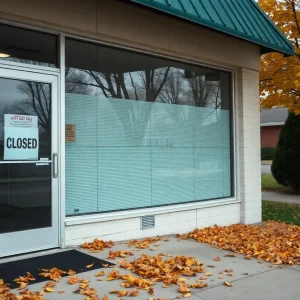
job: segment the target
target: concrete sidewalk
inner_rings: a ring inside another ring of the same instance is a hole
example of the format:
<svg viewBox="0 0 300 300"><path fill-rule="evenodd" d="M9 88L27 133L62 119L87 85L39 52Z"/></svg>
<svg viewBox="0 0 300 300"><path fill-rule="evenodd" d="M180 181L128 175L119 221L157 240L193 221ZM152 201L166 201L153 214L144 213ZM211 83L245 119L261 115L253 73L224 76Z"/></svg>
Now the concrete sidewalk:
<svg viewBox="0 0 300 300"><path fill-rule="evenodd" d="M175 256L179 255L192 256L203 262L206 267L206 272L212 272L213 276L207 276L208 287L201 289L191 289L192 296L187 299L218 300L224 300L228 299L235 300L292 300L299 299L300 266L287 266L281 267L265 263L260 263L257 259L250 260L246 260L242 254L235 257L223 257L227 252L212 247L192 240L178 240L172 236L169 241L162 241L157 243L161 245L157 247L152 247L155 251L137 249L133 247L129 248L124 244L117 243L111 250L128 250L134 252L134 256L130 256L126 259L130 261L139 257L143 252L153 256L160 253L164 253ZM110 300L119 299L132 299L132 297L126 297L120 298L113 294L109 294L109 291L114 289L121 290L125 289L120 285L123 280L105 281L108 273L114 269L108 268L103 268L105 274L102 281L98 281L95 275L99 270L90 271L78 274L79 277L82 277L90 281L90 287L95 288L100 300L101 300L106 293ZM64 278L57 283L54 293L47 293L43 298L53 300L68 300L66 299L82 300L86 299L86 296L73 293L78 287L78 284L70 285L67 282L67 278ZM141 290L136 299L147 299L151 298L156 299L160 298L175 299L180 295L177 291L178 286L172 285L164 289L160 281L154 287L154 296L149 295L147 291ZM107 259L108 253L110 249L105 249L104 251L90 255L114 262L121 274L127 274L131 272L119 267L118 261L122 260L121 258L114 260ZM41 283L32 284L27 287L32 291L41 290L46 282ZM198 273L197 277L187 277L189 283L195 283L198 278L205 274ZM229 276L224 273L218 274L226 269L232 269L233 276ZM233 284L231 288L224 285L224 281L228 281ZM216 256L220 257L222 261L213 261ZM216 267L207 267L207 265L213 265ZM64 290L63 294L56 293ZM5 274L1 274L4 278L5 281Z"/></svg>
<svg viewBox="0 0 300 300"><path fill-rule="evenodd" d="M298 195L290 193L272 192L262 192L262 200L273 201L280 202L293 203L300 204L300 197L299 193Z"/></svg>

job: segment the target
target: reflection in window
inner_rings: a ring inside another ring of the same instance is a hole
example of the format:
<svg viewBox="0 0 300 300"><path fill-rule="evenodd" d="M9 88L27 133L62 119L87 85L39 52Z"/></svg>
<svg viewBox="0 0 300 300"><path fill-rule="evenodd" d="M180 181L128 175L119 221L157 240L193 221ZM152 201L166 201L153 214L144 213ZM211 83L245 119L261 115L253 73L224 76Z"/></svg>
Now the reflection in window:
<svg viewBox="0 0 300 300"><path fill-rule="evenodd" d="M232 196L230 130L231 98L230 73L209 68L190 65L159 58L73 40L66 39L66 124L76 124L76 141L66 143L66 191L67 215L90 213L188 202L227 197Z"/></svg>
<svg viewBox="0 0 300 300"><path fill-rule="evenodd" d="M55 67L58 65L57 60L58 57L57 52L57 36L50 34L27 29L3 24L0 24L0 53L3 53L0 56L0 60L12 61L20 63L39 65L49 67Z"/></svg>

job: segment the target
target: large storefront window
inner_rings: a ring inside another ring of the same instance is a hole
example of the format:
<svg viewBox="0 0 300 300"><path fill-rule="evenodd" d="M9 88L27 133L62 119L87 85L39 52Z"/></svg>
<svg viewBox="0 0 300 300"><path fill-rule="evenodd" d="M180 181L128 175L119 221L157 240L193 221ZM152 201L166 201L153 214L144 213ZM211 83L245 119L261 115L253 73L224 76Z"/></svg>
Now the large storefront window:
<svg viewBox="0 0 300 300"><path fill-rule="evenodd" d="M231 101L231 76L229 72L193 65L83 42L71 39L66 39L66 127L69 132L66 142L66 214L70 215L121 210L223 198L232 196Z"/></svg>

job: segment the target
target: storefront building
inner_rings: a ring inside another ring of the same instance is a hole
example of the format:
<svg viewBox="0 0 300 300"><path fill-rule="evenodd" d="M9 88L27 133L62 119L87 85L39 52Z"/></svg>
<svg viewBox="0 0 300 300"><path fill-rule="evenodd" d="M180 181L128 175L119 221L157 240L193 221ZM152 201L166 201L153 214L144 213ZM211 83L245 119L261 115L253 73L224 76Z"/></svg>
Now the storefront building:
<svg viewBox="0 0 300 300"><path fill-rule="evenodd" d="M200 227L236 223L255 223L261 221L260 163L260 118L258 78L261 53L276 51L289 55L293 54L293 48L252 0L230 1L213 1L147 0L75 0L64 1L10 0L0 2L0 236L0 257L40 250L79 244L97 237L106 240L123 240L184 232Z"/></svg>

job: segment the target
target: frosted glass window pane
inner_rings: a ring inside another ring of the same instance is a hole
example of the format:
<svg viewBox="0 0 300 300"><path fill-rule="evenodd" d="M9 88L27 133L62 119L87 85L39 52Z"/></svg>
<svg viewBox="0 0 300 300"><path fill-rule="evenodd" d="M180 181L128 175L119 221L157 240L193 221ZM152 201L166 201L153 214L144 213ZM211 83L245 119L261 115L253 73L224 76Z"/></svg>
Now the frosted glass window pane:
<svg viewBox="0 0 300 300"><path fill-rule="evenodd" d="M97 149L94 147L86 148L88 147L74 147L71 145L66 145L66 211L67 215L88 213L93 212L97 212L97 163Z"/></svg>
<svg viewBox="0 0 300 300"><path fill-rule="evenodd" d="M193 148L178 148L172 147L166 148L160 147L152 148L152 205L159 205L177 203L181 203L184 198L184 202L194 201L194 179L193 156Z"/></svg>
<svg viewBox="0 0 300 300"><path fill-rule="evenodd" d="M97 102L97 136L98 146L146 146L150 138L150 127L151 103L140 101L132 101L120 99L107 98L100 96Z"/></svg>
<svg viewBox="0 0 300 300"><path fill-rule="evenodd" d="M98 154L98 210L99 212L104 211L116 210L140 207L151 206L151 162L150 149L146 147L98 147Z"/></svg>
<svg viewBox="0 0 300 300"><path fill-rule="evenodd" d="M232 197L231 100L231 73L209 68L189 65L169 60L66 38L66 124L76 124L76 141L66 143L66 214L71 215L141 208Z"/></svg>
<svg viewBox="0 0 300 300"><path fill-rule="evenodd" d="M66 94L66 98L65 103L66 115L65 120L66 124L76 124L76 143L66 143L73 147L83 146L86 147L97 146L97 126L96 128L97 114L96 105L97 101L95 96L85 95L70 94Z"/></svg>
<svg viewBox="0 0 300 300"><path fill-rule="evenodd" d="M154 146L181 147L193 147L193 131L194 107L190 106L182 105L169 105L162 103L155 103L152 105L151 116L151 145Z"/></svg>

